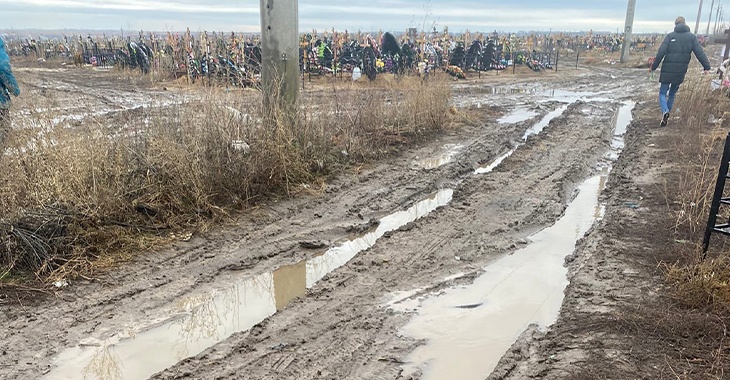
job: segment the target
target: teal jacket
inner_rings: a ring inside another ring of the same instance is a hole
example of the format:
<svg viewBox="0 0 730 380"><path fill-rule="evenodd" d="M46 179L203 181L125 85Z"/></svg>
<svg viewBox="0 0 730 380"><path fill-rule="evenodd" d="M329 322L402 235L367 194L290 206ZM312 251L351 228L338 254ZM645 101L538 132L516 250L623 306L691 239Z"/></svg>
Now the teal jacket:
<svg viewBox="0 0 730 380"><path fill-rule="evenodd" d="M8 108L10 104L10 94L16 96L20 96L20 89L16 79L11 70L9 57L5 49L4 41L0 38L0 108Z"/></svg>

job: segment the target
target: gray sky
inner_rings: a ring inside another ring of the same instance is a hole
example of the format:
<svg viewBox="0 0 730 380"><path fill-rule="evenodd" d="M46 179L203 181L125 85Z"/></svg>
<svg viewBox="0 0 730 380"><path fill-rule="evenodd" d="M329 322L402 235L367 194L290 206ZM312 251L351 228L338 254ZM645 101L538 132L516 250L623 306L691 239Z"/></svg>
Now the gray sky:
<svg viewBox="0 0 730 380"><path fill-rule="evenodd" d="M409 27L430 29L434 24L440 31L446 25L453 33L466 30L477 31L561 30L566 31L612 31L623 30L628 0L358 0L299 0L300 30L305 31L315 29L381 30L403 31ZM179 31L189 27L194 31L233 31L250 32L259 30L259 0L0 0L0 29L82 29ZM684 15L693 29L700 0L637 0L635 32L666 32L673 28L673 20L679 15ZM700 32L706 29L710 0L705 0Z"/></svg>

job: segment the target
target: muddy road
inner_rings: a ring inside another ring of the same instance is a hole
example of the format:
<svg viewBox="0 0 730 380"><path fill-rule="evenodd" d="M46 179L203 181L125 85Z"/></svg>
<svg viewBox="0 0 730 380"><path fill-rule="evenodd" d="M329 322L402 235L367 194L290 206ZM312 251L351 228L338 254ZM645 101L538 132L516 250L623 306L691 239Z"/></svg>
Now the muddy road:
<svg viewBox="0 0 730 380"><path fill-rule="evenodd" d="M494 75L454 84L454 105L469 111L470 122L445 129L443 133L384 162L356 169L328 184L322 193L266 204L219 231L183 239L165 252L140 256L137 260L96 278L56 288L53 295L28 305L0 302L4 322L0 330L0 373L4 379L398 379L486 379L519 337L534 324L549 327L558 317L569 272L563 264L586 232L604 222L605 202L598 196L617 171L611 171L626 144L623 137L637 103L654 87L641 69L583 68L521 79ZM193 95L181 90L154 88L141 89L131 80L108 75L107 97L100 97L80 79L84 74L22 70L17 75L30 94L56 93L62 105L70 100L64 93L80 94L86 107L102 112L122 112L139 106L162 107ZM53 108L41 108L21 103L20 118ZM73 120L78 118L71 109L58 106Z"/></svg>

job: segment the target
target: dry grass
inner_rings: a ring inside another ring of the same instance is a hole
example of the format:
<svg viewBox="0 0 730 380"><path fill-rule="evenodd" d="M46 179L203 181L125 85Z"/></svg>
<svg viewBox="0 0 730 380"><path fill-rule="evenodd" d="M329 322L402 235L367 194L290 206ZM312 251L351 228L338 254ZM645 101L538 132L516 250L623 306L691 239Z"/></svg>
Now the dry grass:
<svg viewBox="0 0 730 380"><path fill-rule="evenodd" d="M677 102L682 107L680 131L682 135L676 139L671 149L679 164L679 174L676 187L673 191L672 200L677 206L675 231L685 229L692 235L703 233L717 177L717 167L720 161L727 132L722 126L721 119L729 104L728 99L719 92L712 92L706 81L693 77L679 92Z"/></svg>
<svg viewBox="0 0 730 380"><path fill-rule="evenodd" d="M668 280L675 285L675 291L678 298L685 304L690 307L702 309L709 308L714 311L726 315L730 309L730 258L721 255L720 257L707 260L696 259L690 264L681 265L677 264L668 267L666 272Z"/></svg>
<svg viewBox="0 0 730 380"><path fill-rule="evenodd" d="M332 96L304 96L297 115L290 117L277 110L262 116L261 97L256 93L243 96L218 89L208 89L194 100L184 100L181 104L123 112L116 115L88 116L71 127L60 127L52 113L31 113L30 117L17 118L6 154L0 158L0 283L31 278L43 281L88 273L96 263L112 263L121 258L127 258L225 219L256 202L272 197L294 195L306 188L321 187L327 176L335 175L349 165L383 157L399 147L443 128L450 123L450 89L446 80L432 80L426 83L412 78L405 78L394 85L372 88L351 86L333 86L325 91ZM40 99L30 108L47 109L60 105L57 99Z"/></svg>
<svg viewBox="0 0 730 380"><path fill-rule="evenodd" d="M679 92L676 104L681 107L681 122L678 128L680 135L670 148L670 153L676 166L674 175L668 180L666 195L674 225L675 239L692 243L680 245L676 262L665 264L667 280L674 286L676 298L682 303L692 308L709 309L722 315L730 316L730 263L724 246L708 259L703 259L701 243L706 225L727 131L728 119L730 114L725 113L730 103L726 95L718 91L711 91L706 77L697 74L690 76ZM712 241L718 247L720 237L715 236Z"/></svg>

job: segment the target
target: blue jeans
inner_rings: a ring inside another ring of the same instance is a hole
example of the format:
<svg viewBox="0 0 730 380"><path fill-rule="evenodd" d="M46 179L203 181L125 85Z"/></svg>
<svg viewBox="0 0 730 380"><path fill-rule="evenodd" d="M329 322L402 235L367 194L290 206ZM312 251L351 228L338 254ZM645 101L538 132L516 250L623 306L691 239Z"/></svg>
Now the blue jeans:
<svg viewBox="0 0 730 380"><path fill-rule="evenodd" d="M661 83L659 94L659 103L663 114L671 111L672 109L676 94L679 88L680 84Z"/></svg>

